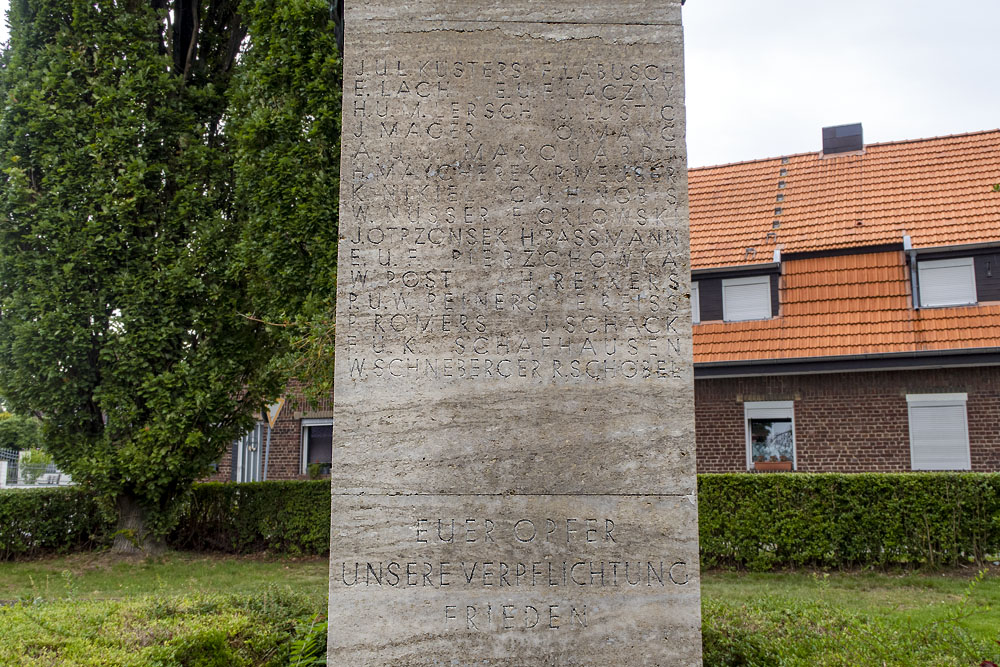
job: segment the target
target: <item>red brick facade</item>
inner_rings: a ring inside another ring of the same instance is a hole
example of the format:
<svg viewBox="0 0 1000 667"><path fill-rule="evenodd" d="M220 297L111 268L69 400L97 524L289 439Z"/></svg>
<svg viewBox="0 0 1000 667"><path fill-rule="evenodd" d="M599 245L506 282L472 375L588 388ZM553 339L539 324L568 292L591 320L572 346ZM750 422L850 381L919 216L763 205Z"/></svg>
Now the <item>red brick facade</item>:
<svg viewBox="0 0 1000 667"><path fill-rule="evenodd" d="M696 436L698 472L747 471L744 401L794 401L795 438L798 470L812 472L883 472L911 470L907 394L961 392L967 393L967 415L972 469L976 471L1000 471L1000 367L964 368L840 373L696 380L695 387Z"/></svg>
<svg viewBox="0 0 1000 667"><path fill-rule="evenodd" d="M305 400L301 382L293 381L287 386L285 394L286 401L272 430L271 437L267 479L274 480L305 478L301 467L302 433L302 419L333 419L333 397L323 398L315 404L311 405ZM228 450L219 462L219 470L206 481L232 481L232 450ZM261 466L265 456L261 454Z"/></svg>
<svg viewBox="0 0 1000 667"><path fill-rule="evenodd" d="M734 472L747 470L744 401L793 401L794 411L797 470L803 472L894 472L911 470L907 394L946 393L966 393L971 462L973 471L1000 471L1000 367L964 368L859 372L695 380L696 437L698 472ZM285 405L272 434L268 480L301 478L302 419L331 417L332 399L310 409L301 399L300 385L294 385L289 395L299 403ZM213 480L231 480L230 455L227 451Z"/></svg>

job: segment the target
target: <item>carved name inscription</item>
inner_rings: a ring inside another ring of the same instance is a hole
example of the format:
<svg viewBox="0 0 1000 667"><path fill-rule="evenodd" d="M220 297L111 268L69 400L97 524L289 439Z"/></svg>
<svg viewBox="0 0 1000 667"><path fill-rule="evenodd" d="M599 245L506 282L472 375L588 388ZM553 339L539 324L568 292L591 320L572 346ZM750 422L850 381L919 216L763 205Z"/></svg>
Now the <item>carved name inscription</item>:
<svg viewBox="0 0 1000 667"><path fill-rule="evenodd" d="M690 344L679 313L686 312L686 235L676 213L684 165L677 130L677 79L670 63L644 61L452 60L388 57L362 60L346 70L345 114L350 114L350 203L341 214L342 243L347 246L347 349L350 378L359 380L404 378L573 383L609 380L680 380Z"/></svg>
<svg viewBox="0 0 1000 667"><path fill-rule="evenodd" d="M676 0L622 0L621 4L467 0L429 0L425 3L347 3L338 281L329 636L330 665L691 665L700 663L700 607L694 461L687 197L680 6Z"/></svg>

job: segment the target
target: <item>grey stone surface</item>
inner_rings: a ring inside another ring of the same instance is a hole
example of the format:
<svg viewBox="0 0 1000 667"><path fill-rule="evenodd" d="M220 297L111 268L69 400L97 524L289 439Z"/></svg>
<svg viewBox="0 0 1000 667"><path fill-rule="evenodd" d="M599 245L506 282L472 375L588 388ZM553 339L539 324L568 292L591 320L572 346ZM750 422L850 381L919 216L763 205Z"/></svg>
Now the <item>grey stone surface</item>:
<svg viewBox="0 0 1000 667"><path fill-rule="evenodd" d="M330 643L331 656L350 655L338 664L374 665L393 664L488 664L553 664L584 665L637 664L662 665L692 664L691 645L699 643L699 607L695 505L685 496L422 496L340 497L334 507L343 519L332 540L331 587Z"/></svg>
<svg viewBox="0 0 1000 667"><path fill-rule="evenodd" d="M679 2L568 3L435 0L427 3L347 4L338 296L331 591L331 664L654 665L700 663L700 649L682 51ZM661 576L640 585L580 585L580 562L597 570L642 565ZM556 572L555 584L526 586L518 564ZM513 526L566 532L568 541L518 539ZM464 540L419 542L416 536L430 537L453 520L462 524ZM439 585L399 586L410 564ZM586 541L611 525L620 540ZM481 527L470 541L466 526ZM353 574L366 583L347 585Z"/></svg>

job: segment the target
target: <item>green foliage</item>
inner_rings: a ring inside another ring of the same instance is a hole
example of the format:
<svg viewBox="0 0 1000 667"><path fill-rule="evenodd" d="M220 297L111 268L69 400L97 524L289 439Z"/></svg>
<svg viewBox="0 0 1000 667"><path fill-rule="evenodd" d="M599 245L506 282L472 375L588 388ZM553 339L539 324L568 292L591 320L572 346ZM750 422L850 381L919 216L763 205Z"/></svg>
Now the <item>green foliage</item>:
<svg viewBox="0 0 1000 667"><path fill-rule="evenodd" d="M312 463L307 466L307 476L312 480L318 480L325 474L329 474L330 468L330 464L318 463Z"/></svg>
<svg viewBox="0 0 1000 667"><path fill-rule="evenodd" d="M39 449L30 449L22 454L20 460L20 464L25 465L47 465L52 463L54 459L51 455L44 451Z"/></svg>
<svg viewBox="0 0 1000 667"><path fill-rule="evenodd" d="M4 627L4 641L0 643L0 664L13 666L47 664L73 666L247 667L288 665L291 644L302 621L312 611L306 598L277 588L253 595L200 595L180 597L149 596L120 601L47 602L40 600L0 608L0 626Z"/></svg>
<svg viewBox="0 0 1000 667"><path fill-rule="evenodd" d="M277 394L284 380L271 361L289 348L286 334L251 314L271 314L284 301L288 317L316 299L309 279L325 266L323 289L332 279L330 239L336 239L336 189L318 194L337 180L334 105L319 89L337 89L335 49L319 54L333 35L325 0L258 2L171 0L119 3L83 0L13 0L9 16L11 37L0 74L0 188L0 392L17 412L43 414L46 448L72 477L125 507L138 506L153 534L164 534L173 520L175 504L233 440L248 430L265 402ZM313 127L294 126L290 118L315 102ZM244 21L258 31L247 42ZM263 53L284 60L273 68ZM294 245L289 257L278 246Z"/></svg>
<svg viewBox="0 0 1000 667"><path fill-rule="evenodd" d="M106 544L113 523L107 510L96 501L93 495L75 487L65 487L50 489L0 490L0 562L15 559L31 558L54 553L63 553L88 549Z"/></svg>
<svg viewBox="0 0 1000 667"><path fill-rule="evenodd" d="M21 415L17 415L3 411L0 415L0 449L26 450L43 448L40 429L40 422L37 418Z"/></svg>
<svg viewBox="0 0 1000 667"><path fill-rule="evenodd" d="M751 475L739 473L699 475L699 514L702 567L738 567L761 571L781 567L951 566L971 560L981 562L1000 553L1000 474L911 473L907 474L792 474Z"/></svg>
<svg viewBox="0 0 1000 667"><path fill-rule="evenodd" d="M1000 558L1000 473L841 474L749 474L699 475L699 524L702 566L766 570L785 567L939 567ZM168 540L175 548L236 553L264 552L311 555L329 552L330 488L328 480L240 484L224 483L198 484L181 509L181 519ZM105 543L110 526L95 519L97 502L77 488L0 492L0 559L30 557L53 551L63 552Z"/></svg>
<svg viewBox="0 0 1000 667"><path fill-rule="evenodd" d="M330 535L330 481L298 481L284 482L270 481L244 484L220 483L198 484L184 512L184 517L170 538L171 546L184 549L222 551L232 553L252 553L265 551L287 554L324 554L328 552Z"/></svg>
<svg viewBox="0 0 1000 667"><path fill-rule="evenodd" d="M297 629L297 638L292 641L288 665L292 667L316 667L326 665L328 623L319 616L315 616L307 623L300 623Z"/></svg>
<svg viewBox="0 0 1000 667"><path fill-rule="evenodd" d="M997 646L965 636L960 641L955 634L965 634L955 623L923 627L889 621L879 616L849 612L821 601L807 603L772 597L765 597L753 603L731 604L724 601L703 601L703 656L705 665L770 667L808 665L851 667L858 665L876 665L909 666L913 665L958 666L976 664L997 654Z"/></svg>
<svg viewBox="0 0 1000 667"><path fill-rule="evenodd" d="M338 220L342 68L327 0L248 0L252 43L243 58L235 80L232 119L225 128L236 148L235 174L236 194L246 218L239 254L248 265L255 317L280 325L292 345L282 364L305 383L311 396L327 396L332 390Z"/></svg>
<svg viewBox="0 0 1000 667"><path fill-rule="evenodd" d="M39 449L32 449L22 453L19 463L19 470L21 475L27 484L34 484L47 465L53 463L53 457L46 452Z"/></svg>

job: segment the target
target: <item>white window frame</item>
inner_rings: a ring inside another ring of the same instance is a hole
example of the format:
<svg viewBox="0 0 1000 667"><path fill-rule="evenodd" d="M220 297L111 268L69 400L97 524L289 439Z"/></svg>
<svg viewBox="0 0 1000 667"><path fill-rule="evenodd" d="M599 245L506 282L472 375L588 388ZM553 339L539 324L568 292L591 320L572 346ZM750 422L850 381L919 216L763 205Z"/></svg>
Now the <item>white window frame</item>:
<svg viewBox="0 0 1000 667"><path fill-rule="evenodd" d="M938 260L917 261L920 308L975 305L978 301L976 285L974 257L964 257ZM935 284L930 272L943 269L953 269L964 278L963 291L952 296L939 295L929 300L927 286Z"/></svg>
<svg viewBox="0 0 1000 667"><path fill-rule="evenodd" d="M912 470L971 470L971 457L968 428L967 393L938 393L936 394L907 394L909 438ZM963 449L961 460L956 460L957 466L942 466L930 465L921 461L917 461L915 444L913 436L917 429L914 424L914 408L934 408L937 407L961 407L963 419L962 427Z"/></svg>
<svg viewBox="0 0 1000 667"><path fill-rule="evenodd" d="M749 401L744 403L744 420L746 459L747 470L754 470L750 424L750 419L791 419L792 435L792 470L797 470L797 443L794 412L794 401Z"/></svg>
<svg viewBox="0 0 1000 667"><path fill-rule="evenodd" d="M696 281L691 281L691 314L692 324L700 324L700 296L699 283Z"/></svg>
<svg viewBox="0 0 1000 667"><path fill-rule="evenodd" d="M772 315L773 304L771 302L771 274L766 274L747 277L722 279L723 321L730 322L770 319ZM764 299L766 303L766 312L756 313L748 317L737 317L729 306L728 290L735 287L742 287L762 284L764 292Z"/></svg>
<svg viewBox="0 0 1000 667"><path fill-rule="evenodd" d="M300 420L300 474L306 474L308 465L307 462L307 428L313 426L333 426L333 420L330 418L305 418ZM331 447L331 459L332 457L332 445Z"/></svg>
<svg viewBox="0 0 1000 667"><path fill-rule="evenodd" d="M235 481L239 483L262 481L263 477L264 450L266 442L266 436L267 422L258 421L250 431L236 440L234 444L231 466L235 469L231 477L236 477ZM250 461L245 460L245 452L247 448L256 453L250 457ZM253 470L246 470L248 463L253 466ZM249 447L253 442L253 448Z"/></svg>

